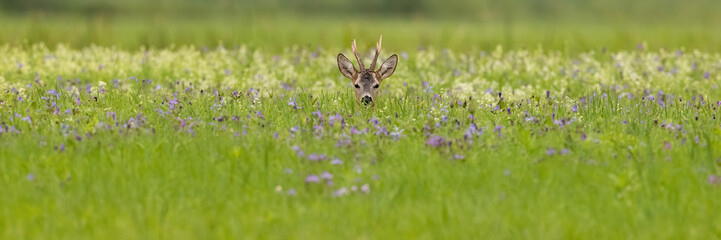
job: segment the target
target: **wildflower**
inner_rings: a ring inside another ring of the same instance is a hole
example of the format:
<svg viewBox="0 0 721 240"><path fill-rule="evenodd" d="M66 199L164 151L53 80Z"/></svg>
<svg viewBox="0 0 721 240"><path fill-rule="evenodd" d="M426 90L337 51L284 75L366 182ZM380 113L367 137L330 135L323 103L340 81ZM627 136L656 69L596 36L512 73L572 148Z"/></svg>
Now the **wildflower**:
<svg viewBox="0 0 721 240"><path fill-rule="evenodd" d="M314 125L314 135L315 133L318 137L323 133L323 129L322 125L318 124L320 125Z"/></svg>
<svg viewBox="0 0 721 240"><path fill-rule="evenodd" d="M547 155L551 156L556 154L556 150L552 148L548 148L546 151L546 155Z"/></svg>
<svg viewBox="0 0 721 240"><path fill-rule="evenodd" d="M560 155L563 155L571 153L569 152L571 151L566 148L565 148L561 150Z"/></svg>
<svg viewBox="0 0 721 240"><path fill-rule="evenodd" d="M331 162L332 165L341 165L343 163L340 159L336 158L334 158Z"/></svg>
<svg viewBox="0 0 721 240"><path fill-rule="evenodd" d="M361 186L361 192L363 192L365 194L369 194L370 192L370 188L369 184L365 184Z"/></svg>
<svg viewBox="0 0 721 240"><path fill-rule="evenodd" d="M454 153L454 159L457 160L461 160L465 159L465 156L461 155L456 153L455 155Z"/></svg>
<svg viewBox="0 0 721 240"><path fill-rule="evenodd" d="M263 115L262 111L258 110L260 111L257 111L256 116L262 119L264 119L264 115Z"/></svg>
<svg viewBox="0 0 721 240"><path fill-rule="evenodd" d="M349 146L351 144L351 140L347 138L343 138L343 139L338 140L335 146L335 147L340 148L344 146Z"/></svg>
<svg viewBox="0 0 721 240"><path fill-rule="evenodd" d="M430 145L436 147L438 147L446 143L445 139L439 136L434 135L427 139L426 144L426 145Z"/></svg>
<svg viewBox="0 0 721 240"><path fill-rule="evenodd" d="M313 153L308 156L308 159L311 161L321 161L327 158L326 157L324 154L317 154Z"/></svg>
<svg viewBox="0 0 721 240"><path fill-rule="evenodd" d="M299 148L301 147L296 146L292 146L291 149L295 152L298 157L302 157L304 156L304 152Z"/></svg>
<svg viewBox="0 0 721 240"><path fill-rule="evenodd" d="M377 132L376 131L375 135L388 135L388 133L387 129L383 126L384 127L378 126L376 126Z"/></svg>
<svg viewBox="0 0 721 240"><path fill-rule="evenodd" d="M29 181L34 181L35 179L35 175L32 173L31 173L27 175L26 179Z"/></svg>
<svg viewBox="0 0 721 240"><path fill-rule="evenodd" d="M710 184L721 184L721 176L713 175L709 175L708 182Z"/></svg>
<svg viewBox="0 0 721 240"><path fill-rule="evenodd" d="M292 196L296 196L297 194L296 190L294 188L290 188L287 192L287 195Z"/></svg>
<svg viewBox="0 0 721 240"><path fill-rule="evenodd" d="M334 198L335 197L338 197L343 196L349 194L349 192L347 188L345 187L343 187L339 189L333 193Z"/></svg>
<svg viewBox="0 0 721 240"><path fill-rule="evenodd" d="M494 128L494 131L498 133L498 134L499 139L502 135L501 131L503 127L504 126L498 125Z"/></svg>
<svg viewBox="0 0 721 240"><path fill-rule="evenodd" d="M288 103L288 105L293 107L293 109L301 109L297 104L295 99L291 98L290 99Z"/></svg>
<svg viewBox="0 0 721 240"><path fill-rule="evenodd" d="M402 138L402 133L404 130L405 129L400 129L396 126L393 128L395 129L393 133L392 131L390 134L390 137L391 135L396 142L401 136Z"/></svg>
<svg viewBox="0 0 721 240"><path fill-rule="evenodd" d="M328 121L328 122L330 126L334 126L335 121L336 122L339 122L344 123L343 120L342 116L339 114L335 114L337 115L333 115L329 116Z"/></svg>
<svg viewBox="0 0 721 240"><path fill-rule="evenodd" d="M305 181L306 185L308 183L318 183L320 182L320 178L316 175L308 175L305 179Z"/></svg>
<svg viewBox="0 0 721 240"><path fill-rule="evenodd" d="M710 78L710 74L707 70L707 72L704 72L704 79L709 79Z"/></svg>
<svg viewBox="0 0 721 240"><path fill-rule="evenodd" d="M333 175L328 172L325 172L325 171L320 175L321 179L329 181L333 179Z"/></svg>

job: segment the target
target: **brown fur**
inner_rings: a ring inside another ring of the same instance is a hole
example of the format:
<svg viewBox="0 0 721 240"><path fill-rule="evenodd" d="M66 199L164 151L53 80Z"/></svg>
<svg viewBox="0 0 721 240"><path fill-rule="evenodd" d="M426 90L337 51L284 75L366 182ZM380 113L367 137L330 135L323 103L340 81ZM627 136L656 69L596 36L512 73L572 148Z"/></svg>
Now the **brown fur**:
<svg viewBox="0 0 721 240"><path fill-rule="evenodd" d="M378 95L379 87L383 80L391 76L394 72L397 66L398 58L396 54L394 54L385 61L377 71L374 69L381 50L382 36L377 44L374 58L370 68L365 69L361 58L357 51L355 40L352 41L352 49L360 67L360 71L356 69L352 62L341 53L338 54L337 59L338 68L343 75L351 80L355 90L356 101L358 105L364 104L374 106Z"/></svg>

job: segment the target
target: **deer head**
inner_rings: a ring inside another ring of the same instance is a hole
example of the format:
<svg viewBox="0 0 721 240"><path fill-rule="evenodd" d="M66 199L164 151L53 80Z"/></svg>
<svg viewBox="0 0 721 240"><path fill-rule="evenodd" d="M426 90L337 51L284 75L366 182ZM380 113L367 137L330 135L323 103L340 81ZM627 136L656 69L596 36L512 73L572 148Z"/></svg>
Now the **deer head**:
<svg viewBox="0 0 721 240"><path fill-rule="evenodd" d="M355 40L352 41L352 49L358 63L360 71L355 68L352 62L341 53L338 54L337 59L338 68L345 77L350 79L355 89L355 94L357 103L367 105L374 105L374 101L378 94L379 87L383 80L391 76L394 72L399 58L394 54L386 60L383 63L377 71L375 70L376 62L381 50L382 34L376 46L375 55L371 64L370 68L366 69L358 52L357 49Z"/></svg>

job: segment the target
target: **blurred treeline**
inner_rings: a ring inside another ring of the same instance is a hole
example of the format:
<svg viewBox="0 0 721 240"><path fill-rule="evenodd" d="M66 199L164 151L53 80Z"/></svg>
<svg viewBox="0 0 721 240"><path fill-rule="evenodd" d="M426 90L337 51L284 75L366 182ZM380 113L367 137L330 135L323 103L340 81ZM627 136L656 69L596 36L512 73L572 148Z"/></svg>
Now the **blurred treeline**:
<svg viewBox="0 0 721 240"><path fill-rule="evenodd" d="M350 39L357 38L371 45L380 33L384 35L389 47L398 46L407 49L418 47L432 47L458 49L486 49L501 45L513 48L523 47L578 51L607 47L611 49L630 49L645 41L651 47L677 48L682 47L710 50L721 50L721 1L715 0L439 0L0 0L0 44L13 44L24 45L41 42L51 46L61 43L76 47L94 44L133 48L144 46L166 47L190 44L199 46L230 45L244 45L279 50L296 45L339 49L345 47Z"/></svg>
<svg viewBox="0 0 721 240"><path fill-rule="evenodd" d="M701 24L716 24L721 20L721 1L713 0L440 0L250 0L25 0L1 0L0 5L5 13L19 13L38 12L54 14L97 15L120 17L129 15L136 16L178 16L189 17L251 15L270 15L282 13L309 14L331 16L410 16L426 18L440 18L469 19L489 21L540 20L581 20L643 23L650 22L683 22Z"/></svg>

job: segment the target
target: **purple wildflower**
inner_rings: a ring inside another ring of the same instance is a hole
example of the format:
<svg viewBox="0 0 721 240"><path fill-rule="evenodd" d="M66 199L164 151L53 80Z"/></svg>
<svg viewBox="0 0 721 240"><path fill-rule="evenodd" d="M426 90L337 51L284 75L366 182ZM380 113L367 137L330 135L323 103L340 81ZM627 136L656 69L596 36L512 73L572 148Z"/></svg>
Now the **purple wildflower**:
<svg viewBox="0 0 721 240"><path fill-rule="evenodd" d="M298 157L302 157L304 156L304 152L301 150L299 146L292 146L291 149L295 152Z"/></svg>
<svg viewBox="0 0 721 240"><path fill-rule="evenodd" d="M386 127L376 126L377 131L376 131L375 135L388 135L388 131L387 131Z"/></svg>
<svg viewBox="0 0 721 240"><path fill-rule="evenodd" d="M710 184L721 184L721 176L713 175L709 175L708 182Z"/></svg>
<svg viewBox="0 0 721 240"><path fill-rule="evenodd" d="M430 145L436 147L438 147L446 143L446 140L443 138L439 136L433 135L426 141L426 145Z"/></svg>
<svg viewBox="0 0 721 240"><path fill-rule="evenodd" d="M344 123L343 119L341 115L337 113L338 114L329 116L328 121L328 122L330 126L334 126L334 124L337 120L337 122L341 122L341 126L345 124Z"/></svg>
<svg viewBox="0 0 721 240"><path fill-rule="evenodd" d="M465 156L461 155L457 153L455 154L454 155L454 159L457 160L461 160L465 159Z"/></svg>
<svg viewBox="0 0 721 240"><path fill-rule="evenodd" d="M319 110L315 112L312 112L312 114L318 118L321 123L323 122L323 115L321 111Z"/></svg>
<svg viewBox="0 0 721 240"><path fill-rule="evenodd" d="M704 79L709 79L710 78L710 74L707 70L707 72L704 72Z"/></svg>
<svg viewBox="0 0 721 240"><path fill-rule="evenodd" d="M316 175L308 175L305 179L305 181L306 185L308 183L318 183L320 182L320 178Z"/></svg>
<svg viewBox="0 0 721 240"><path fill-rule="evenodd" d="M546 151L546 155L547 155L551 156L556 154L557 153L555 149L553 148L548 148Z"/></svg>
<svg viewBox="0 0 721 240"><path fill-rule="evenodd" d="M341 165L342 163L343 162L339 159L338 158L334 158L331 162L332 165Z"/></svg>
<svg viewBox="0 0 721 240"><path fill-rule="evenodd" d="M308 155L308 159L311 161L321 161L326 159L326 156L323 154L317 154L313 153L313 154Z"/></svg>
<svg viewBox="0 0 721 240"><path fill-rule="evenodd" d="M35 175L32 173L31 173L27 175L26 179L29 181L34 181L35 179Z"/></svg>
<svg viewBox="0 0 721 240"><path fill-rule="evenodd" d="M263 115L262 111L258 110L260 111L257 111L256 116L262 119L264 119L264 115Z"/></svg>
<svg viewBox="0 0 721 240"><path fill-rule="evenodd" d="M332 180L333 179L333 175L326 171L325 171L320 175L321 179L328 181Z"/></svg>
<svg viewBox="0 0 721 240"><path fill-rule="evenodd" d="M350 193L346 187L343 187L339 189L333 193L333 195L334 197L338 197L346 195Z"/></svg>
<svg viewBox="0 0 721 240"><path fill-rule="evenodd" d="M503 126L499 125L497 125L494 129L494 131L498 133L498 134L499 139L502 135L502 130Z"/></svg>
<svg viewBox="0 0 721 240"><path fill-rule="evenodd" d="M291 188L287 191L287 195L291 196L295 196L297 195L297 191L293 188Z"/></svg>
<svg viewBox="0 0 721 240"><path fill-rule="evenodd" d="M560 155L563 155L571 153L569 152L571 151L566 148L565 148L561 150Z"/></svg>
<svg viewBox="0 0 721 240"><path fill-rule="evenodd" d="M396 142L401 136L402 138L402 131L403 133L404 129L399 129L396 125L395 130L395 131L390 133L390 137L391 135Z"/></svg>
<svg viewBox="0 0 721 240"><path fill-rule="evenodd" d="M293 107L293 109L300 109L302 108L298 106L295 99L291 98L290 97L290 101L289 99L288 105Z"/></svg>

